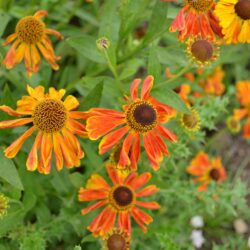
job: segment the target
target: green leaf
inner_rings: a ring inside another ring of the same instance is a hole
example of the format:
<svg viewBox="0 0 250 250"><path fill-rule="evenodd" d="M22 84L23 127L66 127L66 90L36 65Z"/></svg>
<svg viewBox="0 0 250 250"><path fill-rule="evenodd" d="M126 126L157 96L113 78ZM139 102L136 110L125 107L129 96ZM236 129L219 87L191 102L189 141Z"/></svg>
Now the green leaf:
<svg viewBox="0 0 250 250"><path fill-rule="evenodd" d="M1 161L0 168L0 177L12 185L12 186L17 188L18 189L23 190L24 188L14 164L12 160L5 157L3 153L3 149L1 147L0 150L0 163Z"/></svg>
<svg viewBox="0 0 250 250"><path fill-rule="evenodd" d="M165 89L164 91L162 90L158 90L154 91L152 95L161 102L166 104L172 107L181 112L186 113L190 113L189 109L187 107L178 94L176 94L173 90L169 89Z"/></svg>
<svg viewBox="0 0 250 250"><path fill-rule="evenodd" d="M163 2L157 1L152 11L151 20L150 18L148 31L146 34L144 41L144 43L147 43L153 40L158 36L163 33L163 32L168 30L168 25L169 21L167 18L167 16L168 4Z"/></svg>
<svg viewBox="0 0 250 250"><path fill-rule="evenodd" d="M103 89L103 82L97 84L89 93L85 98L81 104L80 107L81 110L87 110L94 107L98 107L100 103L102 95Z"/></svg>
<svg viewBox="0 0 250 250"><path fill-rule="evenodd" d="M74 247L74 250L82 250L81 246L78 246L78 245Z"/></svg>
<svg viewBox="0 0 250 250"><path fill-rule="evenodd" d="M95 242L96 240L96 238L91 234L88 235L82 239L81 243L88 242Z"/></svg>
<svg viewBox="0 0 250 250"><path fill-rule="evenodd" d="M148 61L148 74L153 75L155 79L156 82L161 73L161 63L160 65L157 53L157 48L156 46L152 46L150 50Z"/></svg>
<svg viewBox="0 0 250 250"><path fill-rule="evenodd" d="M100 51L97 49L96 44L96 40L94 37L86 35L82 35L81 37L72 37L67 39L66 42L72 47L78 51L81 55L90 60L99 63L105 63L105 60L102 55Z"/></svg>
<svg viewBox="0 0 250 250"><path fill-rule="evenodd" d="M10 16L8 14L4 13L1 11L0 14L0 36L2 36L5 29L10 19Z"/></svg>

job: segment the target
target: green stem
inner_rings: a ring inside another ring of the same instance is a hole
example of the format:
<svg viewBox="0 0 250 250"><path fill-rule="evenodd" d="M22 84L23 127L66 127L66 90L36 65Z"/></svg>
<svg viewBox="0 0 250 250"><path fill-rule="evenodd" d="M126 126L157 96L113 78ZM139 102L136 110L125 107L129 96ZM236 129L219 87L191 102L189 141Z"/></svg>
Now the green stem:
<svg viewBox="0 0 250 250"><path fill-rule="evenodd" d="M165 81L160 83L153 88L156 89L157 89L169 84L170 83L172 82L181 76L188 71L189 71L192 64L190 61L186 67L185 67L171 78Z"/></svg>

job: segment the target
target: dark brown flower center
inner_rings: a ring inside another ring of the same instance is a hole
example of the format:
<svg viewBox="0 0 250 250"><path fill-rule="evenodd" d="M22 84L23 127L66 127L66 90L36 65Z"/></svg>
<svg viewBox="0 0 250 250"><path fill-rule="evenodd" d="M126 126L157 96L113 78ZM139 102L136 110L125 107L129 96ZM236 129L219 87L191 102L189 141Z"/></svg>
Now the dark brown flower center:
<svg viewBox="0 0 250 250"><path fill-rule="evenodd" d="M114 234L112 235L108 238L107 243L108 250L125 250L126 248L126 241L122 235L118 234Z"/></svg>
<svg viewBox="0 0 250 250"><path fill-rule="evenodd" d="M61 101L56 100L52 99L45 99L45 100L41 102L36 106L34 111L33 114L33 122L36 127L43 132L48 133L52 133L60 131L64 126L67 119L67 113L66 109Z"/></svg>
<svg viewBox="0 0 250 250"><path fill-rule="evenodd" d="M186 0L186 3L192 7L196 12L200 13L204 13L210 10L213 2L213 0Z"/></svg>
<svg viewBox="0 0 250 250"><path fill-rule="evenodd" d="M132 191L128 188L124 186L119 186L121 187L116 188L113 193L113 197L116 203L120 206L127 206L131 204L133 200L133 195Z"/></svg>
<svg viewBox="0 0 250 250"><path fill-rule="evenodd" d="M16 30L16 32L19 40L20 40L23 42L30 44L35 44L41 41L42 37L43 37L44 33L45 26L43 22L32 16L28 16L23 18L17 23Z"/></svg>
<svg viewBox="0 0 250 250"><path fill-rule="evenodd" d="M191 46L191 52L192 54L198 61L203 62L209 61L213 56L214 48L212 43L206 40L205 40L201 39L203 40L198 40L194 42Z"/></svg>
<svg viewBox="0 0 250 250"><path fill-rule="evenodd" d="M211 170L209 174L212 180L213 179L214 181L218 181L220 178L220 174L219 170L214 168L214 169Z"/></svg>
<svg viewBox="0 0 250 250"><path fill-rule="evenodd" d="M238 0L238 1L235 6L235 11L236 13L241 19L246 20L250 19L250 0Z"/></svg>
<svg viewBox="0 0 250 250"><path fill-rule="evenodd" d="M156 110L152 104L148 102L144 101L139 101L131 104L128 109L126 115L128 125L133 129L138 132L141 133L147 132L151 130L156 126L157 120L157 114Z"/></svg>

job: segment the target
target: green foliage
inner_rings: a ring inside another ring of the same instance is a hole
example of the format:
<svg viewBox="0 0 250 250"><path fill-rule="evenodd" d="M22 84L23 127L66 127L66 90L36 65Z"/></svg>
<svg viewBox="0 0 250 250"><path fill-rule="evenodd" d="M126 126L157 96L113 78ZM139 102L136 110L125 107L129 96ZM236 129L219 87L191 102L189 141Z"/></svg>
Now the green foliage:
<svg viewBox="0 0 250 250"><path fill-rule="evenodd" d="M246 235L237 235L233 228L233 223L236 218L241 218L249 222L249 185L246 184L249 177L249 143L242 140L239 134L231 138L225 126L226 117L232 114L233 110L239 107L235 92L235 83L239 80L249 79L249 44L222 45L220 59L206 67L201 75L196 75L193 82L184 77L187 72L196 73L197 69L187 56L185 50L185 44L178 42L176 33L168 33L169 25L180 9L178 4L168 3L157 0L93 0L92 4L81 0L55 0L51 1L43 0L0 0L0 28L1 44L15 29L15 25L19 19L41 9L47 10L49 14L44 20L48 27L58 30L65 36L63 41L52 40L57 55L61 56L59 71L53 71L47 63L43 61L39 72L30 78L26 76L23 62L10 71L1 64L0 71L0 105L8 105L15 109L17 100L26 94L26 85L36 86L43 85L47 89L52 86L58 89L63 88L78 99L80 104L78 110L86 111L93 107L100 107L121 110L125 102L122 94L129 94L130 83L136 78L143 78L150 74L154 76L154 84L151 94L159 101L176 109L177 115L167 123L166 127L178 135L178 143L168 143L170 156L164 158L159 171L155 172L150 168L145 152L143 150L137 172L148 171L152 173L151 184L157 185L160 189L159 193L152 198L161 204L161 210L149 212L155 221L149 225L147 234L143 234L136 223L132 222L133 230L131 250L194 250L190 237L193 229L189 220L197 214L203 217L205 224L203 229L206 240L202 250L246 250L247 241ZM4 155L4 149L20 136L27 127L17 128L0 130L0 192L5 194L11 202L6 215L0 221L0 250L41 250L45 249L86 250L101 249L101 241L90 234L87 227L100 210L83 216L80 210L87 205L78 201L77 194L80 187L84 187L89 177L94 173L105 175L105 165L108 155L100 156L98 152L98 143L84 138L79 139L86 155L79 168L65 169L57 173L54 161L50 175L44 175L26 170L26 160L35 137L28 138L15 159L7 159ZM186 170L193 157L201 150L206 151L211 157L216 156L219 151L228 174L227 180L219 185L213 182L206 192L198 192L196 184ZM189 113L189 109L177 93L178 87L185 83L192 88L188 98L201 117L201 130L195 133L189 133L183 129L178 118L181 113ZM193 97L193 92L202 90L198 82L207 78L217 65L222 65L225 75L223 82L226 89L223 96L212 96L205 93L199 98ZM100 50L95 42L102 37L108 38L108 47ZM137 28L146 25L145 34L140 38L136 37ZM1 63L9 48L0 46ZM0 111L0 121L11 119L9 115ZM165 73L167 66L174 75L168 79ZM237 140L241 142L239 148L234 149Z"/></svg>

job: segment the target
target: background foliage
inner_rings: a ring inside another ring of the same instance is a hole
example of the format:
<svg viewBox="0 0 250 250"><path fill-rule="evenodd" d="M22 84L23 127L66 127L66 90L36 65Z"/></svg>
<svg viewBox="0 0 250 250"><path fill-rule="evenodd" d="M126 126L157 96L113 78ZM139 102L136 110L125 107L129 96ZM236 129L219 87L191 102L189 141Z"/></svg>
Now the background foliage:
<svg viewBox="0 0 250 250"><path fill-rule="evenodd" d="M235 81L249 78L249 63L250 45L240 45L222 46L220 59L206 68L205 72L192 83L183 77L183 72L196 72L196 67L190 62L185 52L185 45L177 41L176 34L168 33L168 27L180 8L182 4L170 4L149 0L95 0L89 4L81 0L0 0L0 30L1 42L14 31L16 23L19 19L40 9L48 10L49 17L45 19L45 24L63 33L65 40L58 42L53 39L58 54L62 57L59 71L53 72L47 64L43 62L39 73L28 79L22 64L10 71L1 66L0 71L0 103L15 107L15 103L26 91L26 84L50 86L64 88L79 99L81 103L80 109L86 110L92 107L102 107L120 109L122 102L121 88L128 92L132 78L153 74L155 78L155 84L152 94L163 102L171 105L181 112L187 112L186 107L173 89L185 82L198 88L198 81L205 78L218 65L222 65L226 73L224 80L227 92L221 97L205 97L206 105L201 101L195 103L202 116L201 131L194 135L186 134L176 119L169 125L179 137L179 143L170 146L171 157L164 160L160 170L154 173L149 167L144 153L138 171L151 171L153 175L152 182L162 188L156 198L162 206L160 210L153 213L154 221L149 227L149 232L145 235L134 224L132 249L160 249L165 250L194 249L190 237L191 231L190 218L195 215L203 215L205 222L204 230L206 241L204 248L217 250L228 249L247 249L247 240L245 236L237 235L233 228L233 221L237 218L250 219L248 193L249 195L249 144L238 136L231 136L225 127L225 120L237 105L235 97ZM64 169L59 173L54 170L48 177L37 173L27 172L25 165L27 154L31 148L32 138L26 142L22 150L15 159L11 160L4 157L2 150L23 132L24 128L0 130L0 191L10 198L10 205L7 216L0 220L0 250L84 249L88 250L101 249L100 241L92 237L86 228L95 215L81 216L80 211L84 205L77 202L77 192L94 171L104 173L104 162L109 155L99 156L97 150L99 142L81 140L86 156L78 169L69 170ZM213 155L220 154L228 173L228 179L222 186L212 185L205 194L197 192L196 186L188 175L185 170L191 158L201 149ZM101 37L109 38L110 46L106 54L96 48L96 40ZM146 35L139 39L135 37L137 27L148 24ZM176 73L177 77L166 80L165 68L170 66L171 72ZM7 48L0 47L0 60L5 56ZM8 119L7 115L0 113L0 120ZM220 197L216 201L212 198L215 193Z"/></svg>

